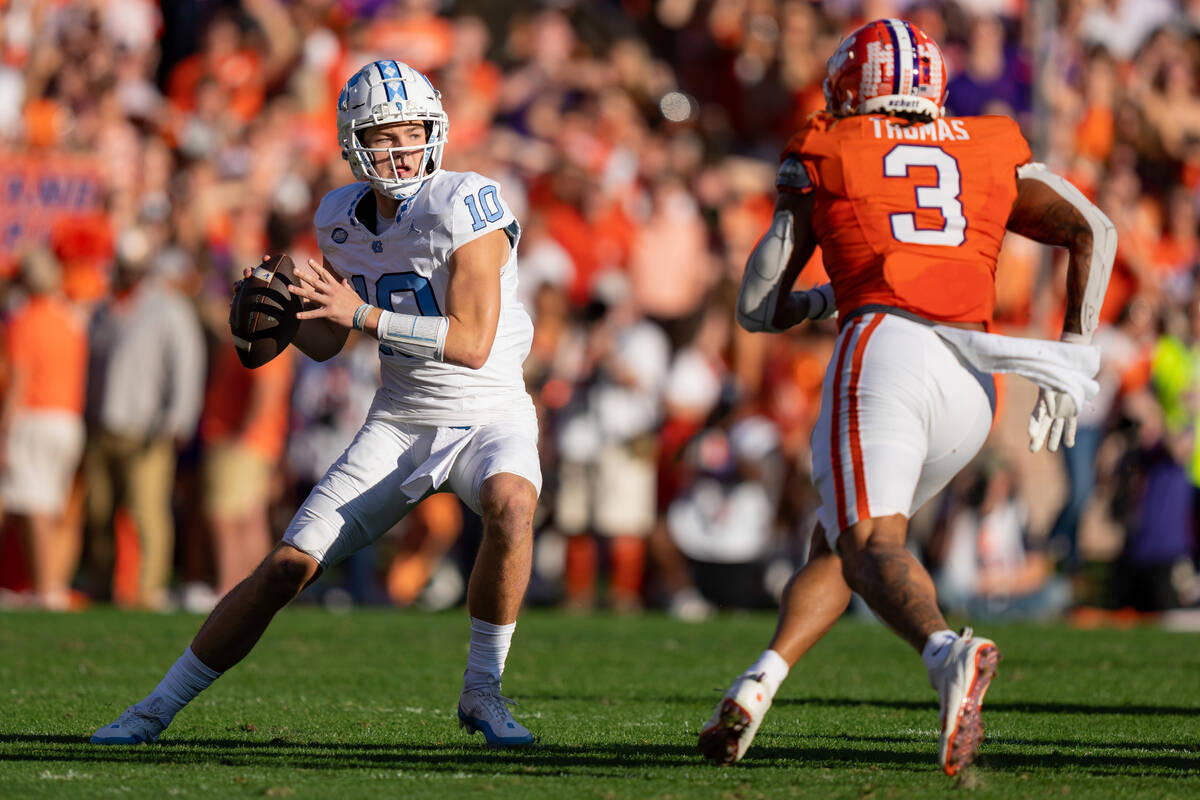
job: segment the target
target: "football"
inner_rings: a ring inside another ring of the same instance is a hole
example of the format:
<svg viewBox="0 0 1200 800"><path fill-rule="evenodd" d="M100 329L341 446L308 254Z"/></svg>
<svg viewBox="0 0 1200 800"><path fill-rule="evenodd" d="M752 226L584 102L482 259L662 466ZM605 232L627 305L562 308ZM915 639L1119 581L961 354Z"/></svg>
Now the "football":
<svg viewBox="0 0 1200 800"><path fill-rule="evenodd" d="M247 368L257 368L269 362L285 349L295 336L300 325L295 315L301 308L301 300L287 289L295 282L292 259L286 254L277 254L254 267L251 276L243 280L237 288L230 309L229 324L240 361Z"/></svg>

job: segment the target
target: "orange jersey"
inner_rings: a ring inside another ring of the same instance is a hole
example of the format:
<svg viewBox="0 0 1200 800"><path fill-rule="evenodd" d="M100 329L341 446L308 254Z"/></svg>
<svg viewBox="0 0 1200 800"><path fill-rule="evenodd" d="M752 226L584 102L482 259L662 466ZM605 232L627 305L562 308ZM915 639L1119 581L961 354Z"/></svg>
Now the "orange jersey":
<svg viewBox="0 0 1200 800"><path fill-rule="evenodd" d="M290 395L294 369L292 352L287 351L258 369L252 370L242 366L232 345L223 345L219 349L206 391L204 412L200 425L201 440L207 444L235 439L272 461L279 461L285 449L289 419ZM251 402L255 393L262 393L257 402Z"/></svg>
<svg viewBox="0 0 1200 800"><path fill-rule="evenodd" d="M1031 160L1031 152L1015 121L1003 116L944 118L931 123L910 123L880 114L839 118L817 113L789 141L782 160L802 163L808 179L799 190L815 194L812 221L843 320L863 305L883 305L904 309L930 320L991 323L995 299L994 274L1009 213L1017 195L1016 167Z"/></svg>
<svg viewBox="0 0 1200 800"><path fill-rule="evenodd" d="M88 343L85 325L74 308L61 299L48 296L35 296L6 322L4 342L6 354L13 371L21 373L22 395L16 398L16 405L22 408L63 410L83 414L88 362Z"/></svg>

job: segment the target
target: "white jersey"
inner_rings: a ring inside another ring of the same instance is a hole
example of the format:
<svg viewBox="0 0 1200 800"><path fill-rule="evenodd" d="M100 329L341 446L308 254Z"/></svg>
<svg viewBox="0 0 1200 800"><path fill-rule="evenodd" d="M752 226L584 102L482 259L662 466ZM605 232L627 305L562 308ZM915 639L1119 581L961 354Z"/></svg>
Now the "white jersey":
<svg viewBox="0 0 1200 800"><path fill-rule="evenodd" d="M518 299L517 248L521 228L499 194L499 183L473 172L440 171L430 178L411 199L401 201L396 218L384 232L376 236L354 213L364 199L372 220L376 213L369 183L347 184L325 195L314 217L319 246L332 268L349 280L364 301L387 310L416 315L445 315L451 253L491 231L504 230L511 243L509 258L501 270L501 305L496 336L486 363L477 370L457 365L405 355L380 345L381 385L373 410L408 422L443 426L474 425L527 412L533 406L524 386L522 366L531 346L533 328L531 319Z"/></svg>

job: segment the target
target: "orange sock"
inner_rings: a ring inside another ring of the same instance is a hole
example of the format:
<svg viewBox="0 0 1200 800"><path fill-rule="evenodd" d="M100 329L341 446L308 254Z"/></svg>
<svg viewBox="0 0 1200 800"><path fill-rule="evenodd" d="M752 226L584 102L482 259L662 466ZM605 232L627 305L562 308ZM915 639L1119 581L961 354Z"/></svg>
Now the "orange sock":
<svg viewBox="0 0 1200 800"><path fill-rule="evenodd" d="M640 598L645 566L646 542L644 538L638 537L621 536L612 538L609 542L611 566L611 583L613 599L619 603L637 602Z"/></svg>
<svg viewBox="0 0 1200 800"><path fill-rule="evenodd" d="M596 539L587 534L567 536L565 560L565 588L568 602L586 604L593 603L598 556Z"/></svg>

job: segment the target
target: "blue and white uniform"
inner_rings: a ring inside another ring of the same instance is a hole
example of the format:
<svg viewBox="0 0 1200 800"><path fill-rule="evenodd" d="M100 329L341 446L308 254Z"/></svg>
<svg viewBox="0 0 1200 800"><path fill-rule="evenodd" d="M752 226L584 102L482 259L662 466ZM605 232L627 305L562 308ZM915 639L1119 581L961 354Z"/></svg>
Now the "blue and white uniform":
<svg viewBox="0 0 1200 800"><path fill-rule="evenodd" d="M374 214L370 183L344 185L325 196L314 217L319 245L327 261L367 302L382 309L416 315L445 315L451 255L460 247L488 233L503 230L511 242L510 255L500 271L501 306L495 340L487 360L479 370L440 361L421 359L380 346L381 384L361 431L300 507L283 539L328 566L385 534L420 499L433 491L452 490L478 513L480 488L487 478L502 472L523 476L541 491L535 410L524 385L522 367L532 342L533 324L517 296L517 247L521 229L501 196L499 183L478 174L441 171L430 177L412 197L401 201L396 217L378 235L356 215L361 203Z"/></svg>

